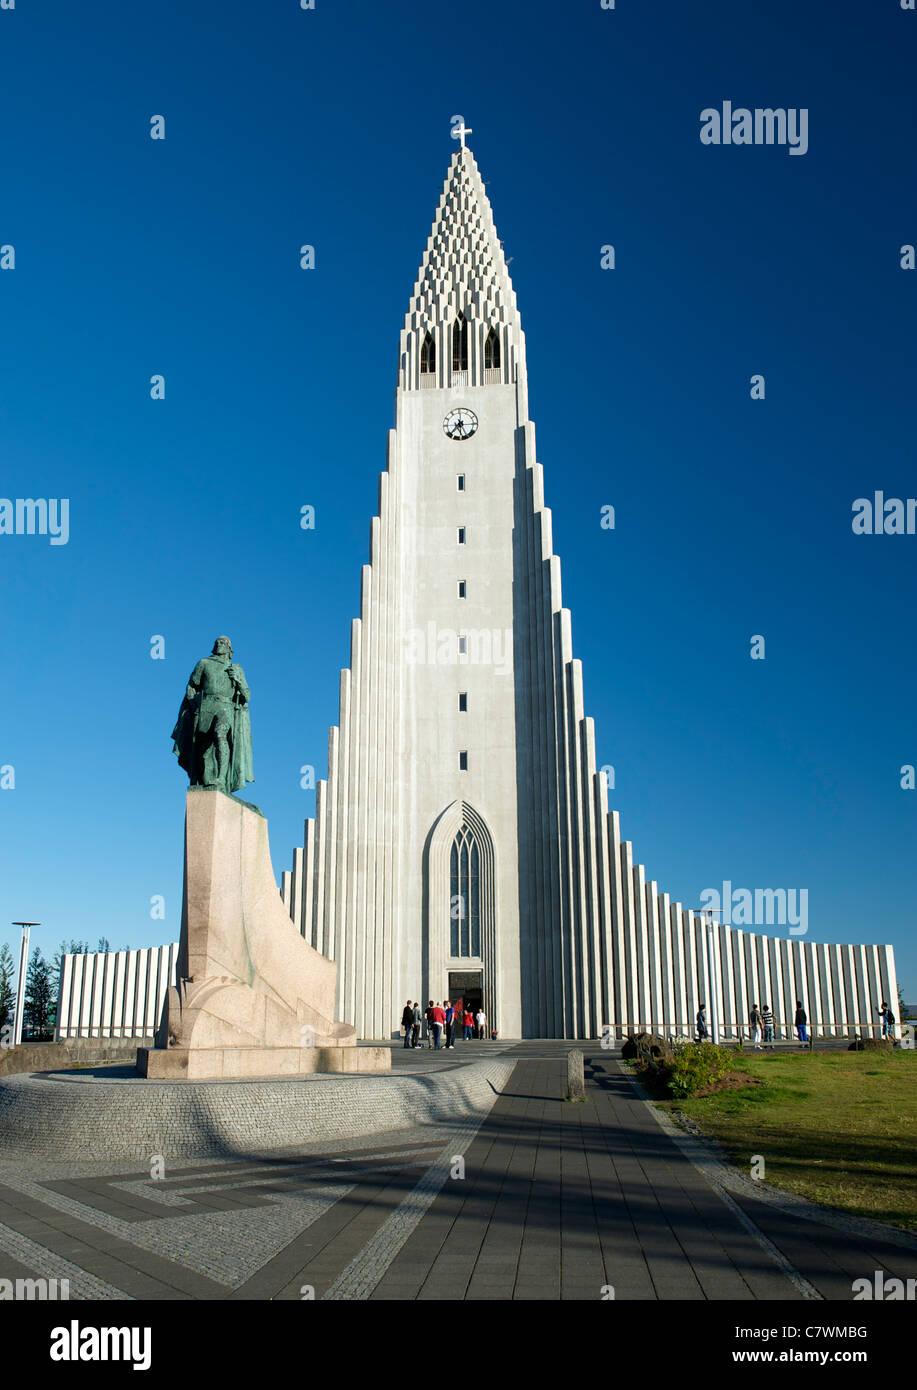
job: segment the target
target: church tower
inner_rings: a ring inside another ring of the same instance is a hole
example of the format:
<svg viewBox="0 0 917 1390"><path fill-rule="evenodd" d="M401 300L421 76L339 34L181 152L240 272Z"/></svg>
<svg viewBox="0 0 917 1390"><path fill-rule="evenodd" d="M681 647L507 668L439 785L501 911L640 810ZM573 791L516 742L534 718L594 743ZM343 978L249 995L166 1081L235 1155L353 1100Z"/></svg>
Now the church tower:
<svg viewBox="0 0 917 1390"><path fill-rule="evenodd" d="M746 1017L746 971L784 972L788 995L821 967L800 942L770 941L708 923L647 881L607 804L606 778L596 767L594 725L584 712L582 666L573 656L570 613L562 607L560 573L529 414L524 333L489 200L461 128L401 333L395 411L361 588L360 616L352 623L350 665L341 673L339 722L330 732L327 780L317 785L316 810L281 888L287 908L310 945L338 962L337 1016L353 1024L361 1038L386 1038L396 1034L405 1000L478 999L502 1037L597 1037L606 1024L621 1028L669 1022L689 1032L699 999L706 995L714 1026L736 1028Z"/></svg>

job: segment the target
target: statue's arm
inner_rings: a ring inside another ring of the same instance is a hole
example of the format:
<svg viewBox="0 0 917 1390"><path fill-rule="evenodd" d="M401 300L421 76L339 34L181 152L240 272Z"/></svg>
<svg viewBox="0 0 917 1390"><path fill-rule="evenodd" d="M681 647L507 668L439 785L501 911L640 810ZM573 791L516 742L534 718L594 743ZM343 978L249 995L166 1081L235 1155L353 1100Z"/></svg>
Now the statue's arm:
<svg viewBox="0 0 917 1390"><path fill-rule="evenodd" d="M228 669L228 673L233 681L236 688L236 693L242 697L242 703L247 704L250 699L250 690L245 678L243 669L236 663L231 663Z"/></svg>

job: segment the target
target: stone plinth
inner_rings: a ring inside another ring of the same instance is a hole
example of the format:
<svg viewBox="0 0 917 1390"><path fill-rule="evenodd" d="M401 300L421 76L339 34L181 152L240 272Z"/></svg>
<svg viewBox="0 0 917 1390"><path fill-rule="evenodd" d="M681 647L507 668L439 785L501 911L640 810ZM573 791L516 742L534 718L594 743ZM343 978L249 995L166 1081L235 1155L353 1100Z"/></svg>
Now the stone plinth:
<svg viewBox="0 0 917 1390"><path fill-rule="evenodd" d="M194 1079L389 1070L391 1057L387 1048L357 1048L354 1027L334 1020L337 965L307 945L285 911L273 877L266 819L240 802L218 791L189 789L186 807L184 903L177 970L178 985L168 991L154 1049L138 1050L137 1068L144 1077Z"/></svg>
<svg viewBox="0 0 917 1390"><path fill-rule="evenodd" d="M391 1054L387 1047L342 1046L256 1048L252 1047L138 1049L137 1068L149 1079L170 1080L186 1078L190 1080L298 1076L320 1073L353 1073L389 1071Z"/></svg>

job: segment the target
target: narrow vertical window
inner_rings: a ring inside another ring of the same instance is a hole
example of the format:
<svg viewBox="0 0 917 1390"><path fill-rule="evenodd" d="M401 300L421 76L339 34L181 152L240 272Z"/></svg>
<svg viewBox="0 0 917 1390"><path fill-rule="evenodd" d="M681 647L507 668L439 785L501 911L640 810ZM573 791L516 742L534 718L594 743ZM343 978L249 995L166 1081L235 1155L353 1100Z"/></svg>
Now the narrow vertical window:
<svg viewBox="0 0 917 1390"><path fill-rule="evenodd" d="M450 866L451 871L450 896L450 950L453 957L458 956L460 940L459 933L461 917L464 913L464 904L460 893L457 842L454 842L451 849Z"/></svg>
<svg viewBox="0 0 917 1390"><path fill-rule="evenodd" d="M436 366L435 341L429 331L426 331L421 348L421 355L420 368L422 373L427 374L435 372Z"/></svg>
<svg viewBox="0 0 917 1390"><path fill-rule="evenodd" d="M485 369L499 369L501 364L500 355L500 340L498 332L492 327L487 334L484 346L484 363Z"/></svg>
<svg viewBox="0 0 917 1390"><path fill-rule="evenodd" d="M466 598L466 581L462 580L458 582L458 597L462 599Z"/></svg>
<svg viewBox="0 0 917 1390"><path fill-rule="evenodd" d="M466 371L468 367L468 326L464 316L460 313L454 323L452 335L452 371Z"/></svg>
<svg viewBox="0 0 917 1390"><path fill-rule="evenodd" d="M457 475L457 491L465 491L465 475Z"/></svg>
<svg viewBox="0 0 917 1390"><path fill-rule="evenodd" d="M466 527L458 527L457 538L458 544L463 545L466 543Z"/></svg>
<svg viewBox="0 0 917 1390"><path fill-rule="evenodd" d="M468 639L466 635L461 635L458 639L458 654L467 654L468 650Z"/></svg>
<svg viewBox="0 0 917 1390"><path fill-rule="evenodd" d="M468 706L468 699L467 692L458 692L458 704L459 712L467 712Z"/></svg>
<svg viewBox="0 0 917 1390"><path fill-rule="evenodd" d="M459 751L459 767L461 771L468 770L468 754L467 750Z"/></svg>
<svg viewBox="0 0 917 1390"><path fill-rule="evenodd" d="M463 824L456 835L451 848L450 865L451 874L450 923L450 950L453 957L480 957L482 948L482 911L484 868L483 856L472 830L467 824Z"/></svg>
<svg viewBox="0 0 917 1390"><path fill-rule="evenodd" d="M469 885L469 847L467 839L463 839L460 852L460 874L462 886L462 895L463 906L467 901L467 893ZM465 911L461 920L461 939L460 954L466 957L469 953L469 913Z"/></svg>

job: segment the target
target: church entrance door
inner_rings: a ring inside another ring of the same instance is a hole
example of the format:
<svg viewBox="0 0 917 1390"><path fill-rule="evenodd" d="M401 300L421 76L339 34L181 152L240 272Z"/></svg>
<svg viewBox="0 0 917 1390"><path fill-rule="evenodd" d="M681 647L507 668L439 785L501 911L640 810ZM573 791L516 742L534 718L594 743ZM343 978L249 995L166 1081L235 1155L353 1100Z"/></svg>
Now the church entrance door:
<svg viewBox="0 0 917 1390"><path fill-rule="evenodd" d="M483 999L483 972L479 971L452 972L451 970L448 974L448 996L451 1002L455 1003L461 1000L464 1008L470 1009L474 1016L481 1007ZM459 1032L459 1038L463 1037L463 1032Z"/></svg>

